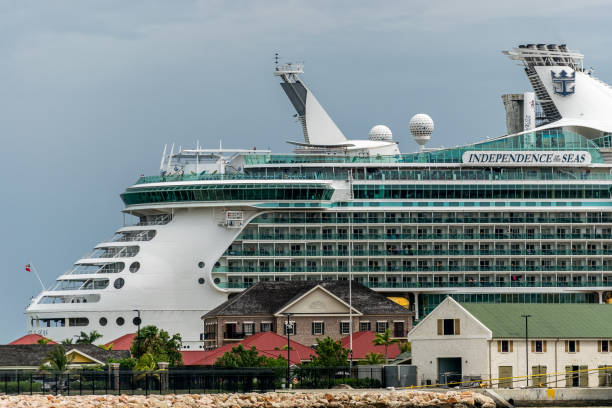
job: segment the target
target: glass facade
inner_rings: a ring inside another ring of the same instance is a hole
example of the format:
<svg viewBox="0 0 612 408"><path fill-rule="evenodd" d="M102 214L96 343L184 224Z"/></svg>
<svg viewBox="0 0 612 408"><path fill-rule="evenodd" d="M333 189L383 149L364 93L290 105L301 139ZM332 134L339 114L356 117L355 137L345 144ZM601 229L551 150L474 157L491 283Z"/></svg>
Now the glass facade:
<svg viewBox="0 0 612 408"><path fill-rule="evenodd" d="M610 186L606 185L572 184L538 184L534 185L522 184L515 185L511 184L446 184L442 185L428 184L411 185L387 184L385 185L355 185L353 189L354 199L603 199L610 198Z"/></svg>
<svg viewBox="0 0 612 408"><path fill-rule="evenodd" d="M173 202L238 201L248 201L271 200L275 201L292 200L298 201L319 200L329 200L333 193L333 188L327 185L307 183L309 184L220 184L168 186L144 188L131 188L120 196L126 205Z"/></svg>

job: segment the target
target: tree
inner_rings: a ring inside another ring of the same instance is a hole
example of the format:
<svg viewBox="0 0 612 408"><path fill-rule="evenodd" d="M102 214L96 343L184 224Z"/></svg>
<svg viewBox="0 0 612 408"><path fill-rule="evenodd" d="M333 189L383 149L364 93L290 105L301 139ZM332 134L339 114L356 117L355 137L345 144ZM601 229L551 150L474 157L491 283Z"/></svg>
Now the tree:
<svg viewBox="0 0 612 408"><path fill-rule="evenodd" d="M69 345L73 344L73 339L71 338L67 338L61 341L62 346L63 345Z"/></svg>
<svg viewBox="0 0 612 408"><path fill-rule="evenodd" d="M317 349L316 347L317 356L312 357L311 365L325 367L335 367L348 366L348 358L349 350L343 347L340 341L334 341L330 336L323 339L316 339L317 343Z"/></svg>
<svg viewBox="0 0 612 408"><path fill-rule="evenodd" d="M140 336L135 337L131 345L131 351L132 355L138 358L146 353L150 354L155 362L168 362L173 367L182 366L182 356L179 350L181 346L182 340L180 335L176 334L171 337L167 331L158 329L156 326L144 326L140 331Z"/></svg>
<svg viewBox="0 0 612 408"><path fill-rule="evenodd" d="M68 370L68 365L72 362L73 358L72 356L68 357L66 354L66 350L62 344L59 344L51 350L46 356L41 367L44 370L50 367L52 371L60 372L64 372Z"/></svg>
<svg viewBox="0 0 612 408"><path fill-rule="evenodd" d="M49 344L50 342L50 340L46 338L41 338L37 340L37 344Z"/></svg>
<svg viewBox="0 0 612 408"><path fill-rule="evenodd" d="M400 352L403 353L407 352L411 352L411 343L409 342L400 342L399 344Z"/></svg>
<svg viewBox="0 0 612 408"><path fill-rule="evenodd" d="M362 364L369 365L380 365L384 363L385 362L384 358L382 354L373 352L370 352L365 355L365 359L362 362Z"/></svg>
<svg viewBox="0 0 612 408"><path fill-rule="evenodd" d="M376 333L372 343L376 346L381 345L385 347L385 361L388 365L388 347L393 344L399 343L400 339L393 339L391 336L391 331L388 327L384 333Z"/></svg>
<svg viewBox="0 0 612 408"><path fill-rule="evenodd" d="M287 360L280 356L276 358L268 357L259 354L255 346L254 346L247 350L241 343L231 349L231 351L225 353L215 361L215 366L230 368L270 367L285 367L287 364Z"/></svg>
<svg viewBox="0 0 612 408"><path fill-rule="evenodd" d="M88 334L82 331L80 333L78 338L76 342L76 344L92 344L97 340L103 337L103 335L97 331L95 330Z"/></svg>
<svg viewBox="0 0 612 408"><path fill-rule="evenodd" d="M100 344L97 346L103 349L108 351L112 351L114 346L114 343L111 343L107 345L101 344Z"/></svg>

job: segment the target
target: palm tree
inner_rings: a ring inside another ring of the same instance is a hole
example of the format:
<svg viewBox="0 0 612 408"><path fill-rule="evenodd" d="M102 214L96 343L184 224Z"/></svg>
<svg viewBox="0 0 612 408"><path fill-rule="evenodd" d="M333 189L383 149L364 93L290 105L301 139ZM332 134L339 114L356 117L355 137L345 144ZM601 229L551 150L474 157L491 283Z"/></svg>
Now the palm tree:
<svg viewBox="0 0 612 408"><path fill-rule="evenodd" d="M72 362L73 358L72 356L68 357L66 354L66 350L62 344L59 344L51 350L46 356L41 367L43 369L50 367L52 371L60 372L64 372L68 370L68 365Z"/></svg>
<svg viewBox="0 0 612 408"><path fill-rule="evenodd" d="M368 365L379 365L383 363L384 361L383 355L379 353L372 352L365 354L365 358L362 363Z"/></svg>
<svg viewBox="0 0 612 408"><path fill-rule="evenodd" d="M61 344L66 345L70 345L74 343L73 338L67 338L63 340L62 339Z"/></svg>
<svg viewBox="0 0 612 408"><path fill-rule="evenodd" d="M82 331L80 332L79 337L76 342L76 344L92 344L97 340L104 336L96 330L94 330L88 334Z"/></svg>
<svg viewBox="0 0 612 408"><path fill-rule="evenodd" d="M400 339L395 339L391 337L391 331L388 327L384 333L376 333L372 343L377 346L381 345L385 347L385 361L388 365L388 347L393 344L399 343Z"/></svg>

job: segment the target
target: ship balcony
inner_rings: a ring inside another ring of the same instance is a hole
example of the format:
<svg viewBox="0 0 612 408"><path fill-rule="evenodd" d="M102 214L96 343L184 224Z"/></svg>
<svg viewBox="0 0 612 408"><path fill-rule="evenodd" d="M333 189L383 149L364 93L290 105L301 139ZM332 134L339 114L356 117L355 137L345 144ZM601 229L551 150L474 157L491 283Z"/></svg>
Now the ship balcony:
<svg viewBox="0 0 612 408"><path fill-rule="evenodd" d="M555 249L545 250L529 250L525 249L517 250L480 250L476 249L472 250L448 250L444 249L436 250L401 249L391 250L355 250L350 255L348 250L334 251L292 251L288 250L282 251L268 251L259 249L259 251L238 251L238 250L226 251L222 256L227 257L245 258L252 257L345 257L382 257L405 256L518 256L535 256L548 255L552 256L563 255L567 256L594 255L608 256L612 255L612 249L597 249L593 250L579 249L567 249L559 250Z"/></svg>
<svg viewBox="0 0 612 408"><path fill-rule="evenodd" d="M601 222L608 223L612 222L612 216L607 215L602 218L568 217L541 216L525 217L460 217L439 215L441 216L428 217L404 216L400 213L397 217L354 217L350 222L348 217L336 217L332 215L328 217L271 217L267 218L262 216L256 218L249 224L306 224L310 225L323 224L367 224L459 224L472 223L485 224L489 223L498 224L536 224L547 223L557 224L578 223L597 223Z"/></svg>
<svg viewBox="0 0 612 408"><path fill-rule="evenodd" d="M115 234L112 238L110 242L128 242L149 241L153 239L156 235L156 230L149 229L147 230L136 230L120 231Z"/></svg>
<svg viewBox="0 0 612 408"><path fill-rule="evenodd" d="M549 281L519 281L501 282L497 281L481 282L477 281L469 282L400 282L378 281L367 281L361 280L360 283L372 289L441 289L464 288L587 288L591 288L595 290L599 288L608 288L612 287L612 280L607 281L603 280L580 282L567 281L563 282ZM254 285L254 282L221 282L216 285L223 289L246 289Z"/></svg>
<svg viewBox="0 0 612 408"><path fill-rule="evenodd" d="M548 266L526 265L496 265L490 266L468 265L461 266L445 265L436 266L432 265L408 266L371 266L353 265L350 272L360 273L403 272L518 272L612 272L612 265L558 265ZM292 266L280 267L272 265L266 267L252 266L217 266L212 269L212 273L257 273L261 272L270 273L303 272L348 272L348 266L322 266L318 265L305 267L299 266L294 267Z"/></svg>
<svg viewBox="0 0 612 408"><path fill-rule="evenodd" d="M58 280L54 287L49 290L54 291L59 291L82 290L98 290L105 289L109 283L109 279L72 279L70 280Z"/></svg>
<svg viewBox="0 0 612 408"><path fill-rule="evenodd" d="M37 303L38 305L61 304L89 303L96 303L100 301L100 294L73 294L68 292L66 293L54 293L53 295L49 294L42 296Z"/></svg>
<svg viewBox="0 0 612 408"><path fill-rule="evenodd" d="M140 246L107 246L103 247L96 247L93 251L80 259L99 259L110 258L129 257L133 257L137 255L140 249Z"/></svg>
<svg viewBox="0 0 612 408"><path fill-rule="evenodd" d="M526 233L519 233L515 234L505 233L490 233L486 234L472 233L451 233L429 234L425 233L417 234L402 233L392 234L372 234L368 233L338 234L333 233L329 234L245 234L238 237L235 241L277 241L281 240L294 241L300 241L307 240L311 241L322 240L358 240L362 241L367 240L371 241L382 240L526 240L556 240L569 239L578 240L601 239L612 239L612 234L606 233L560 233L556 234Z"/></svg>

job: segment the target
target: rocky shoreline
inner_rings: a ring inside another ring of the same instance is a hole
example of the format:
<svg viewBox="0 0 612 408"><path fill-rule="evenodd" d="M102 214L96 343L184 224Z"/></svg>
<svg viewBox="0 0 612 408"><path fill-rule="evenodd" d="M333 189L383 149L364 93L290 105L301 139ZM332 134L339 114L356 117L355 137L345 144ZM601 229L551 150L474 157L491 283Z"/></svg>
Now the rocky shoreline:
<svg viewBox="0 0 612 408"><path fill-rule="evenodd" d="M110 407L133 408L214 408L350 408L393 408L408 407L413 408L430 407L453 408L495 408L495 402L490 398L478 393L467 391L451 391L443 393L408 390L403 391L333 392L310 392L249 394L205 394L133 396L129 395L113 396L75 396L31 395L0 395L0 408L32 408L37 407L60 408L106 408Z"/></svg>

